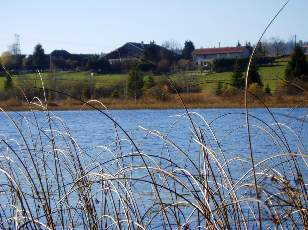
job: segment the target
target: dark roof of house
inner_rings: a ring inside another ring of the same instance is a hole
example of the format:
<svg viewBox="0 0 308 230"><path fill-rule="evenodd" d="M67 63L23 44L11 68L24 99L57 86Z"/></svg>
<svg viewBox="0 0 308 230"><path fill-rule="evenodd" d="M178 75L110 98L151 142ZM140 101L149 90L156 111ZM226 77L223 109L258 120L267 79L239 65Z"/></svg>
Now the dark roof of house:
<svg viewBox="0 0 308 230"><path fill-rule="evenodd" d="M212 48L196 49L193 51L193 55L202 55L217 54L234 53L241 53L247 48L244 46L241 46L237 47L230 47Z"/></svg>
<svg viewBox="0 0 308 230"><path fill-rule="evenodd" d="M70 57L71 54L67 51L65 50L55 50L53 51L49 54L53 56L51 57L59 57L66 58Z"/></svg>
<svg viewBox="0 0 308 230"><path fill-rule="evenodd" d="M134 42L129 42L127 43L115 50L109 53L104 56L107 59L117 59L136 58L141 58L146 48L150 46L151 44L138 43ZM167 49L164 47L154 44L160 51L161 53L169 55L169 56L178 57L178 55L172 51Z"/></svg>
<svg viewBox="0 0 308 230"><path fill-rule="evenodd" d="M105 55L104 57L108 59L114 59L138 57L143 53L145 46L143 43L129 42L127 43L115 50Z"/></svg>

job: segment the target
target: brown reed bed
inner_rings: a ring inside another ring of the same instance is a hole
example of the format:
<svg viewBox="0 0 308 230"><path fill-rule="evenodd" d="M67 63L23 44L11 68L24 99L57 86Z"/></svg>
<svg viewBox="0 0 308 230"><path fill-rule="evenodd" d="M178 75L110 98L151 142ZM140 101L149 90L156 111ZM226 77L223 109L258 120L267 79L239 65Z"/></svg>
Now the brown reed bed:
<svg viewBox="0 0 308 230"><path fill-rule="evenodd" d="M189 94L183 94L181 95L185 104L190 108L244 108L243 102L244 98L243 94L239 95L217 96L205 93L193 93ZM167 101L161 101L147 98L141 99L136 102L133 100L117 99L103 98L99 100L110 109L182 109L183 107L179 100L177 95L173 95L171 99ZM302 107L304 108L308 106L308 98L306 94L300 95L276 95L272 96L262 95L262 101L265 101L267 106L273 108L287 108ZM78 110L82 107L84 103L77 99L67 99L65 100L48 102L48 110ZM28 102L22 102L12 99L5 101L0 101L0 106L7 111L17 111L28 110L29 106ZM262 103L254 97L250 96L249 106L253 108L261 108L265 106ZM84 109L94 109L88 106L85 106Z"/></svg>

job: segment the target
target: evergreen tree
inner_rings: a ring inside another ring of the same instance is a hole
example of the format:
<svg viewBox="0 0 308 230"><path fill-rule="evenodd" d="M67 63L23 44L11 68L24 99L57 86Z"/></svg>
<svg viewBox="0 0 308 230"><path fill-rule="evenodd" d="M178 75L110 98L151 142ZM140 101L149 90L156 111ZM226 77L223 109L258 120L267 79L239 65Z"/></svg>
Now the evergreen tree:
<svg viewBox="0 0 308 230"><path fill-rule="evenodd" d="M184 47L182 51L182 56L184 59L188 59L188 60L192 59L192 53L195 49L193 42L188 40L189 41L185 41Z"/></svg>
<svg viewBox="0 0 308 230"><path fill-rule="evenodd" d="M120 95L118 90L116 89L114 90L113 91L111 96L113 97L111 98L119 98Z"/></svg>
<svg viewBox="0 0 308 230"><path fill-rule="evenodd" d="M131 68L129 72L128 84L128 88L130 95L134 97L135 101L142 95L143 81L143 75L139 67L139 64L135 63Z"/></svg>
<svg viewBox="0 0 308 230"><path fill-rule="evenodd" d="M285 79L288 81L292 81L298 78L299 79L301 79L305 81L308 81L308 76L307 78L308 73L308 69L306 57L304 54L303 49L298 45L296 45L294 49L294 51L291 57L291 60L289 61L285 71Z"/></svg>
<svg viewBox="0 0 308 230"><path fill-rule="evenodd" d="M45 68L46 67L45 62L46 64L45 60L45 56L44 49L43 49L41 44L39 44L35 46L34 51L32 56L33 66L38 69L41 70Z"/></svg>
<svg viewBox="0 0 308 230"><path fill-rule="evenodd" d="M11 89L13 86L13 81L11 76L7 75L6 78L5 82L4 83L4 89L7 90Z"/></svg>
<svg viewBox="0 0 308 230"><path fill-rule="evenodd" d="M235 62L234 69L231 80L231 85L236 88L241 89L245 87L245 79L244 79L241 67L239 62L238 60Z"/></svg>
<svg viewBox="0 0 308 230"><path fill-rule="evenodd" d="M260 76L258 72L258 70L254 63L252 62L249 69L248 78L248 85L253 84L251 83L256 83L261 87L263 87L263 84Z"/></svg>

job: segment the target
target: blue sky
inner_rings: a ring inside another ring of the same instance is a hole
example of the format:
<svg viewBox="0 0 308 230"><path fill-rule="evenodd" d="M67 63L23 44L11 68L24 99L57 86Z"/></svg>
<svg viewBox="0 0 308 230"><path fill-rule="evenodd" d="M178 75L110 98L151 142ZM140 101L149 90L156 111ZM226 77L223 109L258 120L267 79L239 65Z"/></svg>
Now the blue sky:
<svg viewBox="0 0 308 230"><path fill-rule="evenodd" d="M238 40L243 43L248 40L254 43L266 24L285 1L281 0L47 0L1 0L1 9L0 20L2 25L0 36L0 52L7 50L9 45L14 41L14 34L20 35L22 53L28 54L33 52L33 48L37 43L41 43L47 54L55 49L65 49L73 53L95 53L108 52L128 41L148 42L154 39L158 45L167 40L173 39L181 43L189 39L193 41L196 47L210 47L217 46L220 41L222 46L234 46ZM291 0L289 5L270 29L265 38L277 37L287 40L296 34L299 39L308 40L308 12L308 0Z"/></svg>

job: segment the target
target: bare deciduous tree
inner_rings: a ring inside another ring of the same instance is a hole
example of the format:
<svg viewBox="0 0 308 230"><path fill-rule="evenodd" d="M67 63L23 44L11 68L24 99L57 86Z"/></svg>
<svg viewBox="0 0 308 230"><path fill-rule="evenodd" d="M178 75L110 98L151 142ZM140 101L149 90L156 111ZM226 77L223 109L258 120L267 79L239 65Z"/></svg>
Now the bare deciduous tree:
<svg viewBox="0 0 308 230"><path fill-rule="evenodd" d="M278 38L274 37L271 40L272 46L274 53L275 56L279 56L285 54L286 48L286 43L282 40Z"/></svg>
<svg viewBox="0 0 308 230"><path fill-rule="evenodd" d="M183 48L181 44L177 41L173 39L169 39L171 40L164 41L161 45L162 47L166 47L165 48L170 50L178 54L180 54Z"/></svg>

